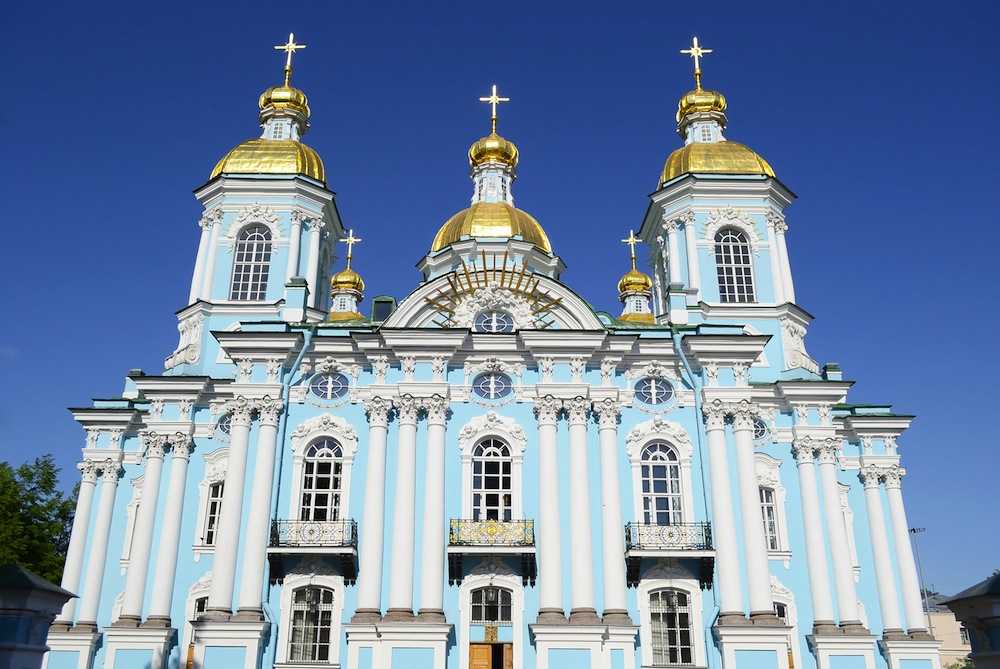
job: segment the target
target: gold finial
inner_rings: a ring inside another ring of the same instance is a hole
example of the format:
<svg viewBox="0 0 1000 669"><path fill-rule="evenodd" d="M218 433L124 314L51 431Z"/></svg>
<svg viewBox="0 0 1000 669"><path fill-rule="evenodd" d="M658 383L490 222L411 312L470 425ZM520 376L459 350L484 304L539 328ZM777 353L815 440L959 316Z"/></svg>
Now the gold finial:
<svg viewBox="0 0 1000 669"><path fill-rule="evenodd" d="M636 265L635 244L641 241L641 239L636 237L634 233L634 230L630 230L630 234L629 238L623 239L620 241L623 243L627 243L630 245L632 268L634 270L636 269Z"/></svg>
<svg viewBox="0 0 1000 669"><path fill-rule="evenodd" d="M696 90L701 90L701 71L699 58L706 54L714 52L712 49L705 49L699 46L696 35L693 39L693 43L690 49L681 50L680 53L690 54L694 58L695 64L694 75L696 83Z"/></svg>
<svg viewBox="0 0 1000 669"><path fill-rule="evenodd" d="M499 97L497 93L497 87L494 83L492 87L492 94L488 97L480 97L479 101L491 104L492 112L491 111L492 132L496 133L497 115L497 103L510 101L511 98Z"/></svg>
<svg viewBox="0 0 1000 669"><path fill-rule="evenodd" d="M290 32L287 44L281 45L277 45L273 48L277 50L284 50L287 54L286 62L284 70L285 76L285 86L289 86L290 75L292 71L292 56L296 50L306 48L306 45L294 43L294 34Z"/></svg>
<svg viewBox="0 0 1000 669"><path fill-rule="evenodd" d="M342 242L347 243L348 247L347 262L347 269L351 269L351 264L353 252L353 245L362 241L362 239L354 237L352 228L348 232L348 236L340 240Z"/></svg>

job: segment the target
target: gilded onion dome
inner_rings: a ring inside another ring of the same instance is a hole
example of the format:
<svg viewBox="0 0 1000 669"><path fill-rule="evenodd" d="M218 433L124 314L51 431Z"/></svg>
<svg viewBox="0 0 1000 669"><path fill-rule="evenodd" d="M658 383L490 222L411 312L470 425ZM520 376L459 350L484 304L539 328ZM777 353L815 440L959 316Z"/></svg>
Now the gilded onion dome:
<svg viewBox="0 0 1000 669"><path fill-rule="evenodd" d="M514 143L498 135L494 130L491 134L475 142L469 149L469 159L471 167L475 167L490 160L494 160L505 163L512 168L516 167L518 162L518 151Z"/></svg>
<svg viewBox="0 0 1000 669"><path fill-rule="evenodd" d="M364 282L360 276L352 269L349 267L333 275L331 279L331 287L332 291L348 290L363 293L365 286Z"/></svg>
<svg viewBox="0 0 1000 669"><path fill-rule="evenodd" d="M678 103L678 110L676 115L676 119L679 123L683 118L689 114L697 112L708 112L712 111L723 112L727 109L727 104L725 98L721 93L714 91L702 89L699 83L695 90L690 91L683 96Z"/></svg>
<svg viewBox="0 0 1000 669"><path fill-rule="evenodd" d="M553 252L546 234L541 226L531 215L504 202L478 202L454 215L440 228L433 241L431 251L437 251L465 237L498 238L520 237L525 241L533 244L548 253Z"/></svg>
<svg viewBox="0 0 1000 669"><path fill-rule="evenodd" d="M651 278L647 275L638 270L634 267L621 278L618 284L618 289L619 293L634 292L647 292L651 290L653 284Z"/></svg>
<svg viewBox="0 0 1000 669"><path fill-rule="evenodd" d="M289 109L297 111L307 118L310 116L307 97L301 90L287 84L269 88L260 96L259 103L260 110L264 110L270 107L277 109Z"/></svg>

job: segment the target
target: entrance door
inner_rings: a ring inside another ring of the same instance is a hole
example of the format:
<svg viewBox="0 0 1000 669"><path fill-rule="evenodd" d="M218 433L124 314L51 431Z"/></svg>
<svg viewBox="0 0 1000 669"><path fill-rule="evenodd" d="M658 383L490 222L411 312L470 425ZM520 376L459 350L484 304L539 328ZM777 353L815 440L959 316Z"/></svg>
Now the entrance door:
<svg viewBox="0 0 1000 669"><path fill-rule="evenodd" d="M470 648L470 669L513 669L513 646L509 643L471 643Z"/></svg>

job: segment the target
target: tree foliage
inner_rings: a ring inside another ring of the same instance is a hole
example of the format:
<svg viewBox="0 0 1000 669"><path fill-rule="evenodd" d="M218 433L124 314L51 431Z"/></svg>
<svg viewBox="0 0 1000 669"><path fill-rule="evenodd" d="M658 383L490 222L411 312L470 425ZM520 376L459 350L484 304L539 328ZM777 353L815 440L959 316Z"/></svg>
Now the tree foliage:
<svg viewBox="0 0 1000 669"><path fill-rule="evenodd" d="M0 564L16 563L58 584L61 579L75 507L76 490L67 497L57 489L59 469L51 455L45 455L14 468L7 462L0 463Z"/></svg>

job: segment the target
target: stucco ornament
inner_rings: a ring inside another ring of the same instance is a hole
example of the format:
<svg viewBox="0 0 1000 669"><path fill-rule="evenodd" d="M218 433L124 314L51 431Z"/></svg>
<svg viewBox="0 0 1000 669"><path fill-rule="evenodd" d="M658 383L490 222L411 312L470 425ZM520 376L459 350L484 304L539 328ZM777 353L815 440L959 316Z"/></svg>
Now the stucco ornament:
<svg viewBox="0 0 1000 669"><path fill-rule="evenodd" d="M506 438L523 453L526 448L528 439L522 427L512 418L501 416L492 410L483 415L476 417L469 421L461 430L458 437L458 445L464 452L468 445L480 435L492 433L498 433Z"/></svg>
<svg viewBox="0 0 1000 669"><path fill-rule="evenodd" d="M703 227L703 239L714 243L716 233L725 228L733 228L743 231L746 235L751 246L751 249L755 256L759 256L759 243L761 235L757 228L756 224L747 213L740 212L732 207L726 207L709 215Z"/></svg>
<svg viewBox="0 0 1000 669"><path fill-rule="evenodd" d="M282 237L282 231L279 225L279 216L267 207L255 202L238 212L226 232L230 252L234 249L238 234L245 226L252 224L263 224L271 231L272 239L276 240Z"/></svg>
<svg viewBox="0 0 1000 669"><path fill-rule="evenodd" d="M692 450L690 437L679 423L667 420L657 415L651 420L641 423L630 430L626 438L626 453L632 457L637 448L646 443L652 435L663 436L673 444L684 449L689 456Z"/></svg>
<svg viewBox="0 0 1000 669"><path fill-rule="evenodd" d="M517 329L533 329L535 318L525 298L505 288L501 287L499 283L491 282L484 287L462 300L455 309L452 321L455 327L469 328L473 326L476 316L483 312L494 311L502 311L511 315Z"/></svg>
<svg viewBox="0 0 1000 669"><path fill-rule="evenodd" d="M673 381L675 385L680 384L680 377L675 366L656 360L652 360L644 364L637 364L632 366L626 373L626 378L630 383L635 380L644 377L664 378Z"/></svg>
<svg viewBox="0 0 1000 669"><path fill-rule="evenodd" d="M343 363L337 360L332 356L328 356L315 363L315 370L320 373L327 373L336 372L351 376L356 384L360 374L360 366L356 364Z"/></svg>
<svg viewBox="0 0 1000 669"><path fill-rule="evenodd" d="M328 435L332 436L345 447L355 452L357 445L357 434L355 429L345 418L325 413L308 420L299 425L291 434L292 449L297 449L301 441L319 435Z"/></svg>
<svg viewBox="0 0 1000 669"><path fill-rule="evenodd" d="M386 383L387 373L389 368L389 364L387 356L383 355L372 357L372 365L375 377L375 384L382 384Z"/></svg>
<svg viewBox="0 0 1000 669"><path fill-rule="evenodd" d="M782 339L785 361L785 369L803 368L814 373L819 373L819 365L807 354L804 342L804 338L807 332L805 326L786 318L781 320Z"/></svg>
<svg viewBox="0 0 1000 669"><path fill-rule="evenodd" d="M197 313L192 316L180 319L177 326L179 333L179 343L175 350L165 361L165 369L170 369L181 364L195 364L200 359L201 343L204 321L204 314Z"/></svg>

